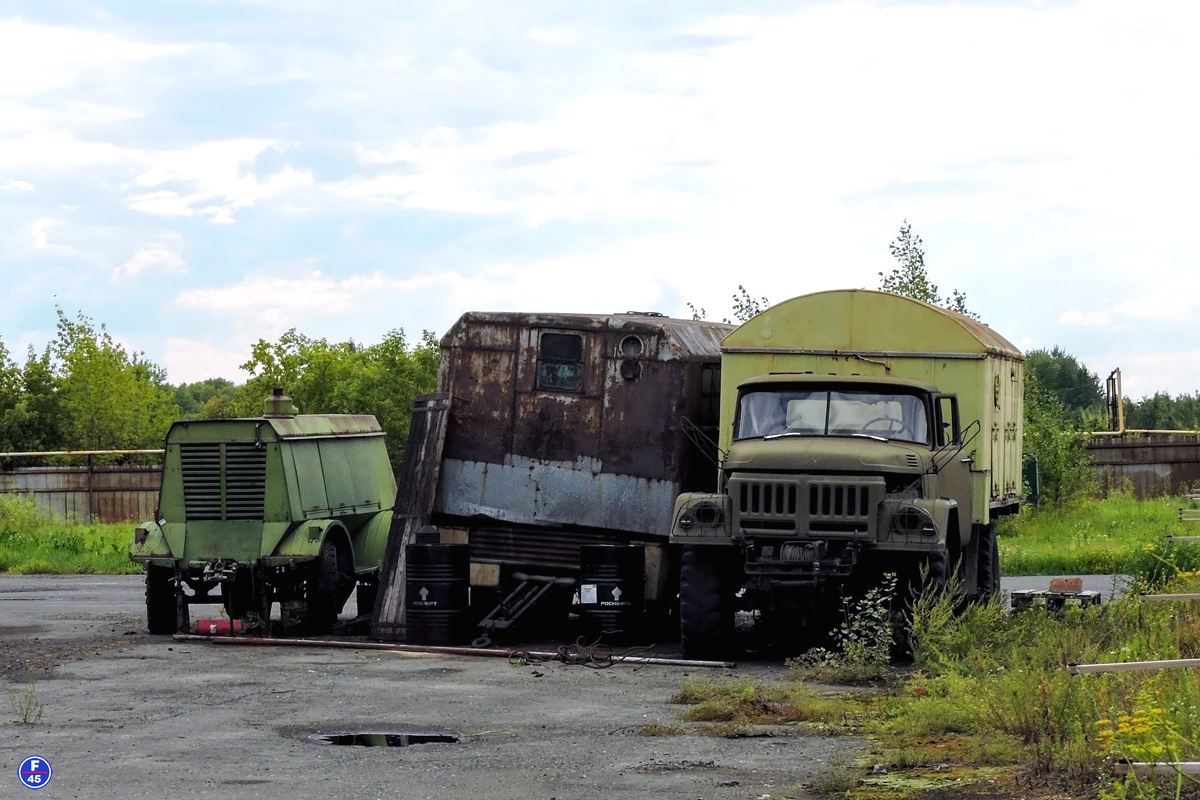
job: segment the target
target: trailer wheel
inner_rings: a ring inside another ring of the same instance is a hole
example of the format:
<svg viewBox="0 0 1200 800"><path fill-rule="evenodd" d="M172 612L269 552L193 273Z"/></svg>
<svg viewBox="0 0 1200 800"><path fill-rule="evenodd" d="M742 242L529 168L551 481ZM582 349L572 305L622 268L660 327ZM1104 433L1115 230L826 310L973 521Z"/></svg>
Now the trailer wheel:
<svg viewBox="0 0 1200 800"><path fill-rule="evenodd" d="M251 576L248 571L239 569L234 581L222 584L222 601L225 607L226 613L230 619L245 619L254 606L253 587Z"/></svg>
<svg viewBox="0 0 1200 800"><path fill-rule="evenodd" d="M978 545L977 578L977 594L979 600L985 601L999 594L1001 575L997 536L994 525L990 524L980 528L981 539Z"/></svg>
<svg viewBox="0 0 1200 800"><path fill-rule="evenodd" d="M145 593L147 616L147 625L149 632L154 635L163 635L174 634L178 629L175 576L174 569L147 564L145 578Z"/></svg>
<svg viewBox="0 0 1200 800"><path fill-rule="evenodd" d="M680 590L680 632L683 657L691 659L704 659L722 656L732 648L734 629L734 593L738 587L732 585L732 570L729 565L736 552L732 548L688 545L684 547L681 565Z"/></svg>
<svg viewBox="0 0 1200 800"><path fill-rule="evenodd" d="M339 608L337 596L338 592L338 567L337 548L334 542L328 539L322 545L319 555L314 564L314 573L309 579L306 595L308 610L308 623L311 634L328 634L336 621Z"/></svg>

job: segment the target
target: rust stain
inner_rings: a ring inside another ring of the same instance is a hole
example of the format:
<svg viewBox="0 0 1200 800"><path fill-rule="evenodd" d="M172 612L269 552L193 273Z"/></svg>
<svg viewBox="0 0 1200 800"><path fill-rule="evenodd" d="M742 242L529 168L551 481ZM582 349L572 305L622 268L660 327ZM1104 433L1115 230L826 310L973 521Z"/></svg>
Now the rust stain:
<svg viewBox="0 0 1200 800"><path fill-rule="evenodd" d="M685 434L686 421L716 427L720 342L734 325L640 314L599 315L471 312L462 316L443 338L439 390L454 396L444 458L501 465L514 456L562 464L588 463L593 471L672 483L697 491L715 483L716 469ZM555 381L548 388L540 377L539 346L543 332L580 336L581 362L568 365L561 374L578 377L576 383Z"/></svg>

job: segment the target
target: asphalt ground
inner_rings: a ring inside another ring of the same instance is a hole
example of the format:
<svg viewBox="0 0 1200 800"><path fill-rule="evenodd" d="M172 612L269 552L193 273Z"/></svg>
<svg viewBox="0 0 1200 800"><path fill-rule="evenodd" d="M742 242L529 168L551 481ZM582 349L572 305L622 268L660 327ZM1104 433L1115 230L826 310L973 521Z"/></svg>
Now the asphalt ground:
<svg viewBox="0 0 1200 800"><path fill-rule="evenodd" d="M778 662L744 662L733 669L616 665L603 670L559 663L346 649L224 646L147 635L141 576L0 576L0 674L9 703L0 709L0 798L28 796L17 775L22 761L33 755L46 760L55 771L38 798L290 798L579 798L801 798L822 774L853 764L866 745L856 739L804 736L792 727L772 730L769 736L730 739L699 735L642 736L643 725L689 727L669 699L688 677L784 679L787 667ZM312 737L367 732L458 739L399 747L345 747L318 743ZM1120 576L1086 576L1084 586L1108 599L1125 586ZM1048 588L1050 577L1004 579L1004 591ZM21 724L21 701L29 693L43 714L36 724ZM678 658L678 644L658 646L651 655Z"/></svg>
<svg viewBox="0 0 1200 800"><path fill-rule="evenodd" d="M602 670L573 665L359 650L226 646L147 635L140 576L0 576L0 673L8 700L18 702L30 686L44 716L35 724L21 724L19 708L0 706L0 798L28 796L17 775L25 758L38 755L55 770L37 798L254 798L262 800L305 798L605 798L728 799L809 796L804 787L838 764L853 764L863 741L802 735L795 728L779 728L768 736L731 739L700 735L642 736L643 725L688 726L669 699L688 677L783 679L787 669L780 663L749 663L733 669L616 665ZM395 747L345 747L314 742L312 735L380 732L456 737L458 742ZM678 656L677 645L658 648L658 656Z"/></svg>

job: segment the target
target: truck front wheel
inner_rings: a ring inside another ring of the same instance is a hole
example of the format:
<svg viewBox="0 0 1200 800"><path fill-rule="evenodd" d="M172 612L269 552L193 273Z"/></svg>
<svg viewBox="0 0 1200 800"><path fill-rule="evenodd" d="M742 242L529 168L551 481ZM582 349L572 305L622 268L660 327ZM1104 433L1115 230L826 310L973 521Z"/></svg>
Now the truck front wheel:
<svg viewBox="0 0 1200 800"><path fill-rule="evenodd" d="M314 564L314 573L310 576L306 594L309 628L311 633L318 634L329 633L337 619L339 608L338 597L338 570L337 547L333 541L326 539Z"/></svg>
<svg viewBox="0 0 1200 800"><path fill-rule="evenodd" d="M145 579L145 593L148 631L151 635L166 635L175 633L178 628L175 576L174 569L147 564Z"/></svg>
<svg viewBox="0 0 1200 800"><path fill-rule="evenodd" d="M734 594L739 587L734 585L731 563L738 555L734 548L690 545L684 547L681 564L680 583L680 629L682 652L685 658L696 659L722 657L732 648L734 635Z"/></svg>

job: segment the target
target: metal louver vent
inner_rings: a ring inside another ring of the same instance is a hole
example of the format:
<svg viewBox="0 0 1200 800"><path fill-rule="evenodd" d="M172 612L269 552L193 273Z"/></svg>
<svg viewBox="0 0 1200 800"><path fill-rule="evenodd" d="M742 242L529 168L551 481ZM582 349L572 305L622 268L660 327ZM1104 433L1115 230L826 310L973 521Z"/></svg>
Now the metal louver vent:
<svg viewBox="0 0 1200 800"><path fill-rule="evenodd" d="M906 457L908 466L914 468L919 467L920 463L918 458L915 454L909 453Z"/></svg>
<svg viewBox="0 0 1200 800"><path fill-rule="evenodd" d="M252 443L186 443L180 445L180 455L186 519L190 521L261 520L263 516L266 470L266 452Z"/></svg>
<svg viewBox="0 0 1200 800"><path fill-rule="evenodd" d="M257 447L252 443L231 443L225 445L225 520L261 520L263 516L266 472L266 447Z"/></svg>

